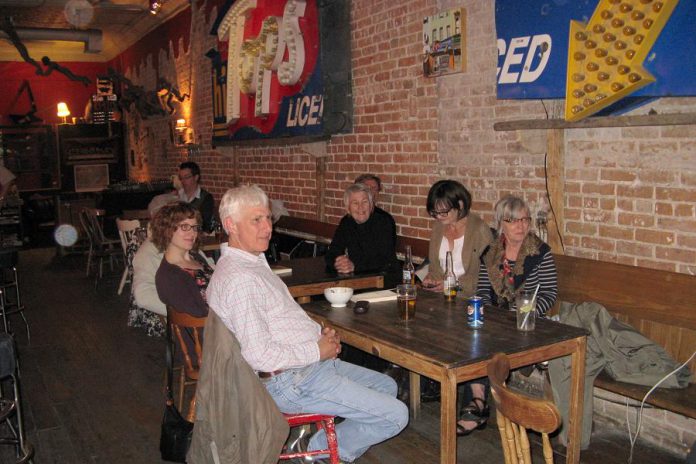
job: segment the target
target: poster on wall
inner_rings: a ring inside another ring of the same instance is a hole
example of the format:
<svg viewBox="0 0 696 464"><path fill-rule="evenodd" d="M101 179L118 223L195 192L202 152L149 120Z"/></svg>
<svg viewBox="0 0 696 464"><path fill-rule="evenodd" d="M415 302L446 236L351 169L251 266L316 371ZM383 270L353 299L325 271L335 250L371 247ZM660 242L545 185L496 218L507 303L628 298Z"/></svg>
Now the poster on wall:
<svg viewBox="0 0 696 464"><path fill-rule="evenodd" d="M221 9L212 31L218 38L217 47L206 54L212 60L213 106L213 142L220 144L249 140L301 137L318 138L352 130L352 99L351 90L349 1L339 1L319 5L316 0L237 0L226 4Z"/></svg>
<svg viewBox="0 0 696 464"><path fill-rule="evenodd" d="M466 20L464 8L454 8L423 18L422 44L423 50L422 57L424 77L432 77L464 71L466 67L466 48L463 44L465 35L465 26Z"/></svg>
<svg viewBox="0 0 696 464"><path fill-rule="evenodd" d="M496 23L498 56L497 77L497 97L504 99L565 98L571 21L585 25L587 29L583 46L588 50L576 50L590 58L595 58L583 74L587 78L592 73L601 73L610 87L624 66L644 68L654 79L651 83L632 93L633 97L696 96L696 81L689 70L696 69L696 41L693 37L696 20L696 0L671 0L667 2L656 0L633 0L613 1L597 0L559 1L537 0L496 0ZM651 38L651 30L664 20L664 27ZM627 56L645 58L633 63L623 63ZM613 71L606 72L598 67L608 63ZM672 11L664 5L674 7Z"/></svg>

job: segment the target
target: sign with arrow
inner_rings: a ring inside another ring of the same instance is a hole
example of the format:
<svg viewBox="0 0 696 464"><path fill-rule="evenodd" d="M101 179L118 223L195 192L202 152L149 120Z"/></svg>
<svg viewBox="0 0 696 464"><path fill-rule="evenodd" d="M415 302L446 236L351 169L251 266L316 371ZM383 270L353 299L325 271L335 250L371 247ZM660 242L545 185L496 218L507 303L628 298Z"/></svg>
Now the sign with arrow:
<svg viewBox="0 0 696 464"><path fill-rule="evenodd" d="M656 40L677 4L677 0L601 0L588 24L571 21L569 38L566 89L565 120L575 121L596 113L624 97L629 95L655 81L655 77L643 67L643 63Z"/></svg>
<svg viewBox="0 0 696 464"><path fill-rule="evenodd" d="M496 0L496 21L498 58L497 81L497 97L506 99L566 98L566 83L575 73L583 75L582 86L575 83L569 92L573 101L567 107L578 119L591 113L585 109L584 100L590 98L584 88L587 83L598 86L590 106L593 113L608 105L597 101L597 94L604 95L599 100L617 95L609 104L625 96L635 97L696 96L696 41L694 37L696 18L696 0ZM600 48L607 50L607 56L597 57L593 53ZM583 32L586 37L582 42L574 38L576 32ZM612 14L612 18L603 19L602 14L606 9ZM596 33L593 28L597 25L605 28L604 32ZM584 69L581 74L577 70L568 72L569 66ZM579 60L573 57L578 51L586 56ZM649 19L653 21L647 30L643 22ZM622 55L615 47L626 45ZM630 49L634 52L630 60L625 55ZM584 48L589 40L589 45L596 45L595 49ZM571 33L571 22L578 28ZM617 76L622 76L619 81L613 80ZM579 88L585 95L575 92Z"/></svg>

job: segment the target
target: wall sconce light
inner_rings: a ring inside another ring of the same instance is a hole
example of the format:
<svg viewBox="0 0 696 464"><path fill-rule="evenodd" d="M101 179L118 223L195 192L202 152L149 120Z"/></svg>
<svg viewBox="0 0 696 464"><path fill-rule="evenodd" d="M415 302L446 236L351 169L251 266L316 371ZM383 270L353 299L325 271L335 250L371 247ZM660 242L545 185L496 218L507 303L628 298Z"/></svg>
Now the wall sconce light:
<svg viewBox="0 0 696 464"><path fill-rule="evenodd" d="M154 15L158 14L164 2L164 0L150 0L149 4L150 4L149 12Z"/></svg>
<svg viewBox="0 0 696 464"><path fill-rule="evenodd" d="M62 117L62 123L65 124L67 123L66 118L71 114L66 103L64 102L59 102L57 105L57 116Z"/></svg>
<svg viewBox="0 0 696 464"><path fill-rule="evenodd" d="M177 136L177 145L185 145L192 142L193 136L192 129L188 127L186 119L181 118L176 120L175 129Z"/></svg>

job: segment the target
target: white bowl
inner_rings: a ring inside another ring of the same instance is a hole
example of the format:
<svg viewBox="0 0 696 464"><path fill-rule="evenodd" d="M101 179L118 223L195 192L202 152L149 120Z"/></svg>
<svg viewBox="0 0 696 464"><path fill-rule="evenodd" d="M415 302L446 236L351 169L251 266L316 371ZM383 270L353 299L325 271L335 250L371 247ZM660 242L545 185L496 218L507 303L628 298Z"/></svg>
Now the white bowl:
<svg viewBox="0 0 696 464"><path fill-rule="evenodd" d="M353 289L348 287L331 287L324 290L324 294L326 299L330 302L332 307L336 308L340 308L345 307L347 303L353 294Z"/></svg>

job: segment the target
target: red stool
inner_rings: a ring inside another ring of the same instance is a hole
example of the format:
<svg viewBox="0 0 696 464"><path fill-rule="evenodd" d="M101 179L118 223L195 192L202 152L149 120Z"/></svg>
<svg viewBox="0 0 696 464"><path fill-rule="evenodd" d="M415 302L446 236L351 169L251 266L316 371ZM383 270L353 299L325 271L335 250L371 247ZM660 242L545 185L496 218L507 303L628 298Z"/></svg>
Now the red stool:
<svg viewBox="0 0 696 464"><path fill-rule="evenodd" d="M309 456L313 456L329 454L330 464L340 464L338 452L338 446L334 422L335 416L309 413L305 414L301 413L299 414L283 414L290 427L300 426L315 423L318 429L324 429L326 433L328 448L319 450L281 454L279 457L280 460L294 459Z"/></svg>

